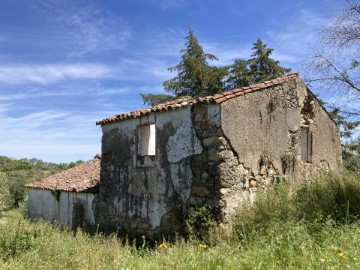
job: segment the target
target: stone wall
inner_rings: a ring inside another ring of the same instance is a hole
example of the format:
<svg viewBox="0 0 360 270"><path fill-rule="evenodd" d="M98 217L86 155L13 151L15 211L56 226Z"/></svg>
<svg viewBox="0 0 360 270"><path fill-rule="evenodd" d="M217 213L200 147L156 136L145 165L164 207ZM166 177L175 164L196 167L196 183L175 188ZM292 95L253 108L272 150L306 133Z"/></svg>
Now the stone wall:
<svg viewBox="0 0 360 270"><path fill-rule="evenodd" d="M198 122L201 118L195 106L195 123L198 136L202 139L204 150L202 157L203 163L207 163L204 170L199 173L214 183L215 191L207 193L212 196L213 200L193 200L215 207L218 221L225 222L244 200L254 201L257 188L265 189L270 185L282 181L288 181L295 186L308 178L329 170L338 171L341 165L341 151L339 131L336 125L313 95L304 85L300 79L296 79L275 87L247 94L221 103L219 111L220 115L216 117L220 122L221 128L210 134L204 127L205 118L200 122ZM310 159L306 162L301 159L301 128L306 128L311 135L310 150ZM206 186L203 178L202 185Z"/></svg>

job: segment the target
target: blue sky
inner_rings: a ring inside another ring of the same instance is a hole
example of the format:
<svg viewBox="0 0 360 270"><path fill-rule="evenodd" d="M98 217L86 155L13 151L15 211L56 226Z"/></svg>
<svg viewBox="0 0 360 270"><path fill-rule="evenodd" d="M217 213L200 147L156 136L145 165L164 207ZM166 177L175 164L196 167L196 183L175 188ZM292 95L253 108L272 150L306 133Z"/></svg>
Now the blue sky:
<svg viewBox="0 0 360 270"><path fill-rule="evenodd" d="M166 69L180 62L180 51L183 47L189 26L193 27L194 32L205 52L215 54L219 59L216 65L231 64L235 58L249 58L252 45L259 36L269 47L274 49L273 58L278 59L283 67L290 67L294 71L301 71L300 61L306 57L319 36L318 27L327 24L332 11L342 3L334 0L280 0L276 1L256 0L251 1L235 0L101 0L0 0L0 154L15 158L38 158L51 162L68 162L80 159L88 160L101 151L101 128L95 125L95 121L116 114L133 110L144 106L138 93L163 93L162 82L174 76Z"/></svg>

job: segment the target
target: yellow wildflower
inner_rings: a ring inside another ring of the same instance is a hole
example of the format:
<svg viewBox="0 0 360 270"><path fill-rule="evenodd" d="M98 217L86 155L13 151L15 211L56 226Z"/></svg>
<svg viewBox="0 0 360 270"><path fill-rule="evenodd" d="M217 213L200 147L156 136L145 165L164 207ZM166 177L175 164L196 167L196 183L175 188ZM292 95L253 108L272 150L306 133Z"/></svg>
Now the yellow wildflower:
<svg viewBox="0 0 360 270"><path fill-rule="evenodd" d="M164 249L168 248L168 245L167 244L163 242L163 243L159 245L160 248L164 248Z"/></svg>
<svg viewBox="0 0 360 270"><path fill-rule="evenodd" d="M207 245L205 244L201 244L200 242L199 246L200 248L205 249L207 248Z"/></svg>
<svg viewBox="0 0 360 270"><path fill-rule="evenodd" d="M338 255L339 257L344 259L345 257L345 256L343 252L339 252Z"/></svg>

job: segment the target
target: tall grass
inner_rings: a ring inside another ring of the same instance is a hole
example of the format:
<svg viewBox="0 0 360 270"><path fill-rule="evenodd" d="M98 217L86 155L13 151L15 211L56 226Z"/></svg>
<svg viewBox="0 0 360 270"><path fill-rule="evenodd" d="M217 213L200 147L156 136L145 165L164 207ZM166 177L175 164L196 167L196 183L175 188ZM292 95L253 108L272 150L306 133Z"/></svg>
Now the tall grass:
<svg viewBox="0 0 360 270"><path fill-rule="evenodd" d="M7 269L360 269L360 228L358 223L360 190L357 175L346 173L340 176L328 175L293 191L286 185L280 185L264 194L260 194L254 204L242 207L234 218L232 226L228 228L214 227L210 232L209 243L194 239L187 241L180 238L173 243L163 242L150 249L146 244L139 248L131 243L125 243L114 235L106 236L99 233L91 236L79 230L75 235L72 231L62 230L57 226L41 222L31 223L21 217L21 213L16 211L6 212L0 220L0 269Z"/></svg>
<svg viewBox="0 0 360 270"><path fill-rule="evenodd" d="M359 220L360 212L360 180L358 174L350 172L345 172L340 175L331 173L314 179L293 190L289 184L283 183L278 185L273 188L258 194L256 201L252 204L244 204L235 215L232 224L233 236L237 238L244 238L248 234L253 232L266 231L269 226L276 222L280 223L287 222L294 222L306 225L310 228L315 228L318 224L330 223L334 225L350 224Z"/></svg>

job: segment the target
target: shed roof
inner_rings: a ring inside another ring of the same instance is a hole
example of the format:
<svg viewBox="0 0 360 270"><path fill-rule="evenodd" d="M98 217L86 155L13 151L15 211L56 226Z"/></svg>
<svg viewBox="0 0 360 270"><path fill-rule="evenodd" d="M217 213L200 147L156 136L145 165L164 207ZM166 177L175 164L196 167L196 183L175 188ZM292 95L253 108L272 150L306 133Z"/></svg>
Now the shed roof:
<svg viewBox="0 0 360 270"><path fill-rule="evenodd" d="M98 190L98 185L97 185L100 180L100 163L101 159L100 156L95 156L94 159L69 169L34 182L26 185L27 188L44 189L51 190L55 191L56 190L72 192L81 192L96 193Z"/></svg>
<svg viewBox="0 0 360 270"><path fill-rule="evenodd" d="M126 119L137 118L149 114L153 112L158 112L170 110L174 110L180 108L185 107L190 104L190 105L200 103L214 103L219 104L225 101L233 98L238 96L242 96L248 93L261 90L285 83L291 80L299 77L299 73L292 73L285 76L258 84L248 86L239 88L229 91L224 92L220 94L216 94L212 96L208 96L195 98L187 96L168 102L145 108L136 110L131 112L119 114L100 120L95 123L98 125L103 125L111 123L119 122Z"/></svg>

